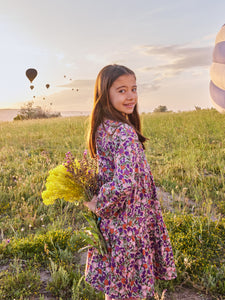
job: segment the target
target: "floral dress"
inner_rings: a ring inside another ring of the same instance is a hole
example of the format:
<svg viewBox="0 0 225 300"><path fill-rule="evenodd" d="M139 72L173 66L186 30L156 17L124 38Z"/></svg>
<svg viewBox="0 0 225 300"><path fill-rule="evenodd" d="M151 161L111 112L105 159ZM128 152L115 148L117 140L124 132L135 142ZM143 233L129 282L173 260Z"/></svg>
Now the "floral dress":
<svg viewBox="0 0 225 300"><path fill-rule="evenodd" d="M141 144L135 131L132 127L124 123L110 120L106 120L98 129L96 135L97 155L99 167L99 173L102 183L100 191L97 197L97 213L101 218L100 229L106 241L108 249L108 253L103 256L99 254L96 249L91 248L88 253L85 274L86 281L92 285L95 289L100 290L113 298L122 298L137 297L144 298L147 296L152 296L154 292L154 283L155 279L159 279L170 280L176 278L176 273L171 245L166 227L163 220L159 201L157 199L156 190L152 175Z"/></svg>

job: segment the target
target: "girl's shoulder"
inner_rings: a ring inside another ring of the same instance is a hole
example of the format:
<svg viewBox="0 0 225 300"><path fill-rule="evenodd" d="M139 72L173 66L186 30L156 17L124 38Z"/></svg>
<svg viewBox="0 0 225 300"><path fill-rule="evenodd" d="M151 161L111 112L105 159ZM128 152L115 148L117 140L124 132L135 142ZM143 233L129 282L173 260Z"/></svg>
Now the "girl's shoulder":
<svg viewBox="0 0 225 300"><path fill-rule="evenodd" d="M120 121L116 121L107 119L100 125L99 130L102 131L102 130L106 132L104 133L111 136L113 136L114 139L118 137L120 139L126 139L127 137L138 138L135 129L130 125L126 123Z"/></svg>

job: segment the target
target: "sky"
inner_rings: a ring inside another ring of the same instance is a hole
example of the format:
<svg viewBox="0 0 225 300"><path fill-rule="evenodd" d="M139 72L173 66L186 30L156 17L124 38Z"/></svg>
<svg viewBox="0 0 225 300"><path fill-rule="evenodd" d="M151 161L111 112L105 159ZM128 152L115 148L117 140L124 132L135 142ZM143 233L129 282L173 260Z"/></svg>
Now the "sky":
<svg viewBox="0 0 225 300"><path fill-rule="evenodd" d="M210 77L209 72L216 35L225 22L225 0L219 0L111 0L6 0L0 0L0 108L19 108L29 101L34 101L34 105L38 105L58 111L92 111L94 81L99 71L106 65L115 63L125 65L135 72L137 79L140 112L150 112L160 105L165 105L170 110L176 111L193 110L197 106L203 108L209 108L213 106L210 99L209 90ZM33 82L34 90L29 89L31 84L24 72L30 68L34 68L39 72ZM51 86L46 88L47 82Z"/></svg>

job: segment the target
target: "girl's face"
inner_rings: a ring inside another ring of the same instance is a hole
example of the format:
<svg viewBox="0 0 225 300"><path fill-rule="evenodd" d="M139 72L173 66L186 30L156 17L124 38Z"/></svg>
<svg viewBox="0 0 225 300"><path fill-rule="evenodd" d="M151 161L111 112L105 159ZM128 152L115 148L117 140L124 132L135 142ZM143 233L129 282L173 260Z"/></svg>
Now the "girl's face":
<svg viewBox="0 0 225 300"><path fill-rule="evenodd" d="M122 75L115 80L109 90L109 95L110 101L113 107L117 110L123 114L132 114L138 99L137 90L136 80L134 75L128 74L124 74L126 75Z"/></svg>

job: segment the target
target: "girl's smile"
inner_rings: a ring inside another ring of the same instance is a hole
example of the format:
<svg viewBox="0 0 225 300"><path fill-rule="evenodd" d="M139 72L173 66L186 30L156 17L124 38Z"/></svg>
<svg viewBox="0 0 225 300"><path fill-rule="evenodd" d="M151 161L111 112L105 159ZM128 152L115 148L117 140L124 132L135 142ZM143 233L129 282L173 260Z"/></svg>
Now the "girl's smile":
<svg viewBox="0 0 225 300"><path fill-rule="evenodd" d="M129 74L127 75L123 75L117 78L112 85L109 90L109 95L111 103L115 109L124 114L132 114L138 99L137 90L136 80L135 76Z"/></svg>

